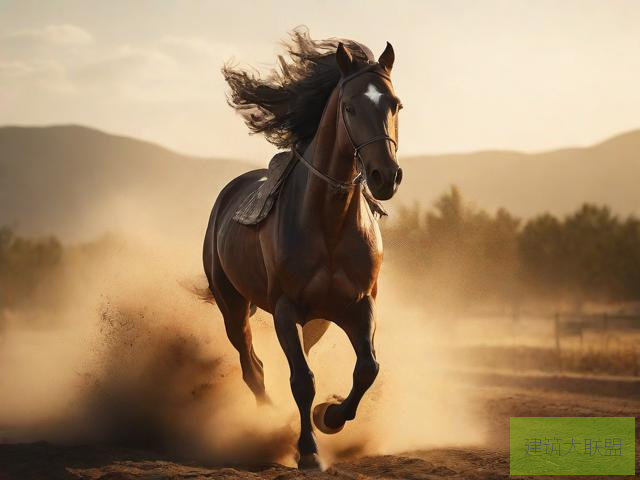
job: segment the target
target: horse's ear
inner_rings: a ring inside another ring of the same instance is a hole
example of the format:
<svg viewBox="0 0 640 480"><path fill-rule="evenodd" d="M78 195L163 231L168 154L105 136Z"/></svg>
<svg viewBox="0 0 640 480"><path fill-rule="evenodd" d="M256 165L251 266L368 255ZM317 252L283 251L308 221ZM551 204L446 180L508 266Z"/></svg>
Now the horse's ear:
<svg viewBox="0 0 640 480"><path fill-rule="evenodd" d="M349 75L352 71L353 64L353 60L351 55L344 46L342 42L340 42L337 48L336 53L336 60L339 67L343 75L345 76Z"/></svg>
<svg viewBox="0 0 640 480"><path fill-rule="evenodd" d="M385 49L378 59L378 63L389 73L392 69L395 58L394 50L391 44L388 41Z"/></svg>

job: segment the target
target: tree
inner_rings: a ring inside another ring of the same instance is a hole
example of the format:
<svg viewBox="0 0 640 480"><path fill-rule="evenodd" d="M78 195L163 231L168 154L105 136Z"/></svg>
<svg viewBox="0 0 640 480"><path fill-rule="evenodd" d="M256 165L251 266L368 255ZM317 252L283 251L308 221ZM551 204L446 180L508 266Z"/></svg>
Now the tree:
<svg viewBox="0 0 640 480"><path fill-rule="evenodd" d="M538 294L546 297L556 296L565 289L567 277L564 271L564 263L565 259L563 237L563 226L557 218L549 214L543 214L528 221L520 233L518 241L518 252L521 268L521 277L528 287Z"/></svg>
<svg viewBox="0 0 640 480"><path fill-rule="evenodd" d="M613 260L617 254L616 250L619 226L619 221L611 212L608 207L585 204L574 213L566 217L564 224L563 240L564 266L566 270L567 281L578 305L588 299L609 300L617 296L614 286L617 282Z"/></svg>
<svg viewBox="0 0 640 480"><path fill-rule="evenodd" d="M0 232L0 309L4 308L13 307L27 300L44 279L60 262L63 251L61 244L54 238L28 239L17 236L8 227L1 227Z"/></svg>

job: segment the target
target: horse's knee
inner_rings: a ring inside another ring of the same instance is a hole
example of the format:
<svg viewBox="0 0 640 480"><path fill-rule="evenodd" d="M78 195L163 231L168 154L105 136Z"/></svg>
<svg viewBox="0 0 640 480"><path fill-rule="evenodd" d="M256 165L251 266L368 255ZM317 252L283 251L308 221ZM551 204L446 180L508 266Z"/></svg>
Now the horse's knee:
<svg viewBox="0 0 640 480"><path fill-rule="evenodd" d="M355 371L354 380L365 388L368 388L374 381L379 371L379 364L373 356L362 359L358 359Z"/></svg>
<svg viewBox="0 0 640 480"><path fill-rule="evenodd" d="M296 370L290 379L291 388L294 396L303 399L308 399L312 400L315 395L315 386L314 375L312 371L308 369L304 370Z"/></svg>

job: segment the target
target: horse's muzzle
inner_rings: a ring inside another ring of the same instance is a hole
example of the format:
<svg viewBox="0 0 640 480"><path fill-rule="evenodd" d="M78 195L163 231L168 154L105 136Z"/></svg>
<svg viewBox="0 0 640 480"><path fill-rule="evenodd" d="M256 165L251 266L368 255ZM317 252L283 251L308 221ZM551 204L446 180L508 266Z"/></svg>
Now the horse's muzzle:
<svg viewBox="0 0 640 480"><path fill-rule="evenodd" d="M403 178L403 172L401 168L397 166L385 170L373 169L368 177L368 185L374 197L379 200L387 200L393 197L397 190Z"/></svg>

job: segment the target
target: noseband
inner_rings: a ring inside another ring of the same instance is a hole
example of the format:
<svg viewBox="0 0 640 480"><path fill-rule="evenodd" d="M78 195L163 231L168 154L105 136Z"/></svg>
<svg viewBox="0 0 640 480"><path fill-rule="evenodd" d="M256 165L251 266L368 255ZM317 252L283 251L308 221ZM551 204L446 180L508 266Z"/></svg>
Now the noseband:
<svg viewBox="0 0 640 480"><path fill-rule="evenodd" d="M320 171L309 162L299 153L295 147L292 150L295 155L312 173L326 182L335 188L342 190L348 190L354 188L361 183L366 182L365 174L366 175L364 163L360 151L363 147L379 141L390 141L394 146L394 152L398 148L396 140L385 134L373 137L359 144L355 142L347 120L344 114L345 106L342 97L345 84L355 78L366 73L374 73L387 80L391 80L389 76L381 72L377 63L374 63L342 79L339 84L338 100L337 123L339 123L340 115L350 143L354 151L353 160L359 163L358 172L353 181L349 182L342 182Z"/></svg>

